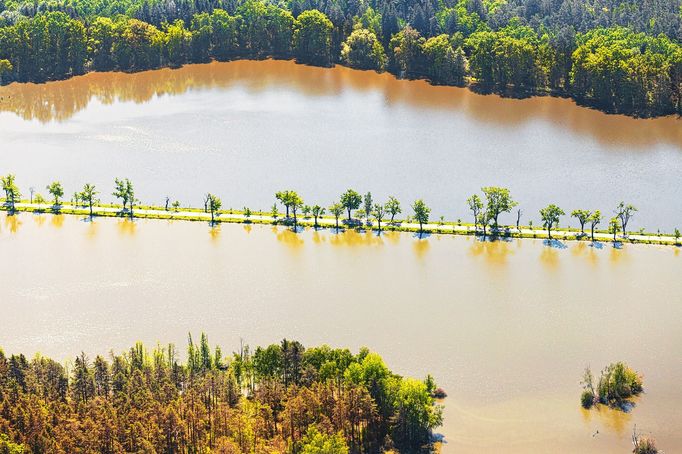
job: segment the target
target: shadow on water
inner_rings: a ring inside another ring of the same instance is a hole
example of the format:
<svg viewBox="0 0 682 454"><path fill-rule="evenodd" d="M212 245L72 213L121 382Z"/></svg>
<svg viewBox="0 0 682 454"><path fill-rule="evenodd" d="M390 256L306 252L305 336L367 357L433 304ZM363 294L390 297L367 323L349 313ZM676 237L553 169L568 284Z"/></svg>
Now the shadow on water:
<svg viewBox="0 0 682 454"><path fill-rule="evenodd" d="M543 245L553 248L558 249L567 249L568 247L566 244L559 240L555 239L545 239L547 240L543 240Z"/></svg>
<svg viewBox="0 0 682 454"><path fill-rule="evenodd" d="M429 238L433 235L431 233L427 232L417 232L413 234L413 238L419 239L420 240L424 240Z"/></svg>
<svg viewBox="0 0 682 454"><path fill-rule="evenodd" d="M594 241L589 244L589 248L590 247L597 249L601 249L600 250L604 248L604 244L602 242L596 241Z"/></svg>
<svg viewBox="0 0 682 454"><path fill-rule="evenodd" d="M612 247L615 249L619 249L617 250L623 249L623 243L619 241L614 241L613 243L612 241Z"/></svg>
<svg viewBox="0 0 682 454"><path fill-rule="evenodd" d="M511 243L513 239L509 236L500 235L496 234L485 235L477 234L475 237L476 241L492 243L499 242Z"/></svg>

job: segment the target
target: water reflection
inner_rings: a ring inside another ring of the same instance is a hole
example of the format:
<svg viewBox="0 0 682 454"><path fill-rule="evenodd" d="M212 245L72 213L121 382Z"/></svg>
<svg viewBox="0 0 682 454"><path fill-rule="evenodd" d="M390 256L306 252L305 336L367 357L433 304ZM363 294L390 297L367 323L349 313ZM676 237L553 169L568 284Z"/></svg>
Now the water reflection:
<svg viewBox="0 0 682 454"><path fill-rule="evenodd" d="M324 343L356 349L364 344L381 353L396 372L420 378L430 372L450 396L445 402L444 452L525 454L529 452L580 453L628 452L632 423L652 431L668 452L679 452L682 442L674 429L682 424L678 381L682 368L676 348L682 342L679 261L669 248L625 244L622 250L590 248L589 243L566 242L568 249L547 248L540 240L480 241L472 237L434 235L421 241L406 233L345 232L336 234L333 229L293 231L287 228L254 224L248 234L242 225L220 224L219 241L208 241L207 223L100 218L85 223L80 216L64 216L62 229L42 228L25 213L8 217L0 212L2 253L13 259L0 261L2 281L3 347L6 352L42 353L60 359L84 350L89 355L125 349L137 339L153 346L156 341L184 343L189 330L207 332L213 341L230 349L244 336L253 346L295 336L308 346ZM646 393L631 414L605 410L581 414L579 381L584 365L623 359L645 375ZM548 250L560 265L560 278L546 271L554 266L538 258ZM10 222L24 221L19 235L9 234ZM585 262L588 256L601 256L597 269ZM608 258L614 252L628 257L614 264ZM178 266L178 252L192 268ZM96 229L97 241L91 241L89 229ZM232 260L206 260L218 256L230 256ZM43 214L49 228L53 214Z"/></svg>
<svg viewBox="0 0 682 454"><path fill-rule="evenodd" d="M65 215L61 214L53 214L51 217L50 221L50 225L55 228L62 228L62 227L64 223L64 219Z"/></svg>
<svg viewBox="0 0 682 454"><path fill-rule="evenodd" d="M488 264L499 266L506 265L508 256L514 253L511 242L509 240L497 239L484 239L477 237L472 237L468 239L473 243L469 249L469 254L474 257L483 257Z"/></svg>
<svg viewBox="0 0 682 454"><path fill-rule="evenodd" d="M118 219L117 224L118 233L123 236L131 236L135 235L137 227L137 222L128 218Z"/></svg>
<svg viewBox="0 0 682 454"><path fill-rule="evenodd" d="M5 224L10 233L17 233L18 230L22 223L20 220L18 215L14 214L15 215L6 215L5 218Z"/></svg>
<svg viewBox="0 0 682 454"><path fill-rule="evenodd" d="M379 74L369 71L360 71L338 66L332 69L311 67L280 60L242 61L188 65L178 69L163 69L138 73L92 73L62 81L51 82L44 84L12 84L0 88L0 111L12 112L24 119L45 122L67 120L80 111L86 109L94 98L105 105L123 101L143 103L160 96L181 94L191 90L226 89L237 85L255 94L275 88L293 88L304 95L313 97L338 96L346 90L380 94L388 105L408 105L413 107L463 112L481 121L514 128L539 118L579 134L593 137L603 144L625 145L644 149L658 143L670 143L682 149L682 121L675 117L652 119L635 119L619 115L610 115L586 108L579 108L569 99L538 97L521 100L501 98L497 95L481 95L462 88L429 85L426 81L411 81L399 80L387 73Z"/></svg>
<svg viewBox="0 0 682 454"><path fill-rule="evenodd" d="M295 232L288 228L283 228L281 229L275 229L276 233L276 237L278 241L285 245L289 248L293 250L300 250L304 244L304 240Z"/></svg>
<svg viewBox="0 0 682 454"><path fill-rule="evenodd" d="M619 435L623 435L632 430L633 411L626 412L603 405L598 405L588 410L581 407L581 412L585 423L590 423L594 421L600 422L605 430L614 432ZM633 400L636 406L638 400Z"/></svg>

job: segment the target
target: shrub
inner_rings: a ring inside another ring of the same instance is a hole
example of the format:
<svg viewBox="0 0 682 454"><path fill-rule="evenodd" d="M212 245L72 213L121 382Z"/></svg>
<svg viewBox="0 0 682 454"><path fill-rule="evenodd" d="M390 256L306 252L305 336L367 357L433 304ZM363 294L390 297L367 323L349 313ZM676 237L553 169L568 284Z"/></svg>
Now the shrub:
<svg viewBox="0 0 682 454"><path fill-rule="evenodd" d="M594 395L591 391L588 390L584 390L581 396L581 403L582 407L586 409L590 409L593 405L595 396Z"/></svg>
<svg viewBox="0 0 682 454"><path fill-rule="evenodd" d="M655 444L655 440L651 438L647 437L635 437L635 446L633 450L633 454L658 454L659 452Z"/></svg>
<svg viewBox="0 0 682 454"><path fill-rule="evenodd" d="M619 404L624 400L643 391L642 377L622 362L618 362L609 365L602 371L597 388L600 402L611 405Z"/></svg>

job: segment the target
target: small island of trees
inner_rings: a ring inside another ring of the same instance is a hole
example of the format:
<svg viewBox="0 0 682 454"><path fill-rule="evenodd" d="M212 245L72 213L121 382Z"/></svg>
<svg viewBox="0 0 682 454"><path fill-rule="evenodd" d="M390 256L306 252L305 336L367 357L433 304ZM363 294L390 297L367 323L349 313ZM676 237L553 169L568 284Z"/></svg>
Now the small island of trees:
<svg viewBox="0 0 682 454"><path fill-rule="evenodd" d="M631 403L629 400L632 396L638 396L643 390L643 386L642 377L623 362L617 362L609 365L602 370L599 378L595 387L593 375L589 367L585 369L581 383L583 387L583 391L581 395L581 404L584 408L588 409L595 405L600 404L607 405L611 407L626 410Z"/></svg>

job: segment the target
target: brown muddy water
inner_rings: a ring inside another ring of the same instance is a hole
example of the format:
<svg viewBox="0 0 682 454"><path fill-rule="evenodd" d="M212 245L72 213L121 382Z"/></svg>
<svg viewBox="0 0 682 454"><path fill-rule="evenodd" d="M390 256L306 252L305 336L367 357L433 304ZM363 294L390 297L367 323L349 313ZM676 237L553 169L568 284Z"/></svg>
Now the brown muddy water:
<svg viewBox="0 0 682 454"><path fill-rule="evenodd" d="M15 172L26 195L30 186L40 192L51 180L60 179L69 195L88 181L97 185L108 202L114 177L131 177L143 202L161 204L167 196L198 207L206 191L220 195L226 207L266 209L272 204L274 192L287 188L297 189L308 203L327 206L348 187L372 192L378 201L395 194L406 205L420 197L432 206L434 216L468 219L465 199L484 185L507 185L521 204L523 222L538 218L538 209L554 202L569 212L576 208L599 209L608 216L621 199L635 204L640 210L631 223L632 229L669 230L682 226L682 199L679 194L682 171L682 121L676 118L634 119L581 108L569 100L546 97L517 100L476 94L466 89L432 86L425 82L397 80L391 75L338 67L330 69L302 66L289 61L266 60L203 64L134 74L97 73L46 84L13 84L0 89L0 173ZM514 214L501 218L502 222L514 222ZM564 219L563 225L577 222Z"/></svg>
<svg viewBox="0 0 682 454"><path fill-rule="evenodd" d="M629 453L632 427L653 435L666 453L682 451L682 390L681 269L682 251L669 247L627 245L618 250L605 243L600 250L583 243L567 243L563 249L547 247L535 240L485 243L469 237L435 236L420 240L410 235L305 230L298 234L273 226L223 225L212 231L205 223L104 219L86 222L77 216L21 214L10 218L0 213L0 264L2 327L0 346L7 352L42 353L64 361L84 350L88 355L124 350L138 339L151 346L160 341L184 346L187 333L204 331L226 351L237 350L241 338L255 346L295 337L306 345L327 344L355 349L365 345L380 353L396 372L421 378L430 372L449 394L445 401L444 452L519 453ZM608 362L624 360L644 375L645 391L629 414L606 409L584 411L579 404L581 370L589 364L596 374Z"/></svg>

